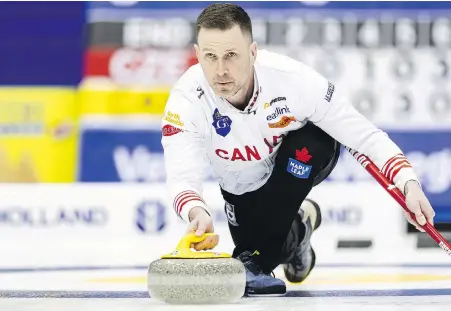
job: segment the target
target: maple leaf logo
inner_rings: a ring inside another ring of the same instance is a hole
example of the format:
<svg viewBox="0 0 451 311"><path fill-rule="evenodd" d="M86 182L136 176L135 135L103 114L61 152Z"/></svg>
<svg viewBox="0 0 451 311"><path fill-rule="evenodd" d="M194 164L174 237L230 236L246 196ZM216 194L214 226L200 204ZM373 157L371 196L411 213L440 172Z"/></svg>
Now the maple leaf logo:
<svg viewBox="0 0 451 311"><path fill-rule="evenodd" d="M297 150L296 151L296 158L297 160L305 163L309 161L310 160L312 156L311 155L310 156L306 147L304 147L301 151Z"/></svg>

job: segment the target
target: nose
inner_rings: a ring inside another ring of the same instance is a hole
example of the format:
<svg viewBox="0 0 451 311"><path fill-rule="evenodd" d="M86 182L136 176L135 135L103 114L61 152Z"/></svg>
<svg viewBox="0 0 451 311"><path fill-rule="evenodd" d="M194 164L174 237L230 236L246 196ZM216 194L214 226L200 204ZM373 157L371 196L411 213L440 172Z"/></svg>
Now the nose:
<svg viewBox="0 0 451 311"><path fill-rule="evenodd" d="M219 60L217 63L217 65L216 72L218 76L223 76L227 75L227 69L223 60Z"/></svg>

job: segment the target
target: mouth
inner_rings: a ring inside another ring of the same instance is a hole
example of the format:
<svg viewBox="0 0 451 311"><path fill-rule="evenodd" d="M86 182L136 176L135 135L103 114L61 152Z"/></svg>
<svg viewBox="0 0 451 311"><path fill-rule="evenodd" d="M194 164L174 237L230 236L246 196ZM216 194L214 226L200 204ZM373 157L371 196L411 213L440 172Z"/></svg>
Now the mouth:
<svg viewBox="0 0 451 311"><path fill-rule="evenodd" d="M217 85L222 88L228 88L233 84L230 82L222 83L218 82Z"/></svg>

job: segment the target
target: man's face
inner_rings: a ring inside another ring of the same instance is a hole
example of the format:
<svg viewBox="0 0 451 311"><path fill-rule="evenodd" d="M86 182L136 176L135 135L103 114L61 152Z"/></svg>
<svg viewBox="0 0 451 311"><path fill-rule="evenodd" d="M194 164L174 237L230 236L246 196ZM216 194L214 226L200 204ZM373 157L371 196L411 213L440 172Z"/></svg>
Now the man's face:
<svg viewBox="0 0 451 311"><path fill-rule="evenodd" d="M236 25L232 28L226 31L215 29L201 29L198 35L198 43L195 47L198 60L201 65L208 82L217 95L227 99L237 94L249 80L253 73L252 69L253 67L256 55L256 44L251 42L250 37L243 34L239 26Z"/></svg>

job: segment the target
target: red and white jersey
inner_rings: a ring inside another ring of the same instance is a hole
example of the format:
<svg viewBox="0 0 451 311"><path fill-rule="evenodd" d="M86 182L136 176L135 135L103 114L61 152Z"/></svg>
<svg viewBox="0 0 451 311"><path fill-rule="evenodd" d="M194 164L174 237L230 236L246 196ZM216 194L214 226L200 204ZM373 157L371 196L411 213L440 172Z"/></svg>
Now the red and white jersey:
<svg viewBox="0 0 451 311"><path fill-rule="evenodd" d="M237 195L256 190L266 182L272 172L275 156L283 139L289 132L300 128L310 121L344 145L368 156L395 185L403 192L405 183L410 179L418 180L411 166L398 147L389 137L358 112L341 94L340 88L330 82L311 68L302 63L285 56L264 50L258 50L255 66L255 80L254 95L244 111L237 109L223 98L216 96L206 80L199 64L193 66L185 72L172 89L166 106L162 124L162 143L164 151L168 190L176 213L188 222L188 213L194 206L201 206L209 211L202 197L202 186L206 165L210 165L219 185L226 191ZM302 168L297 174L303 175Z"/></svg>

